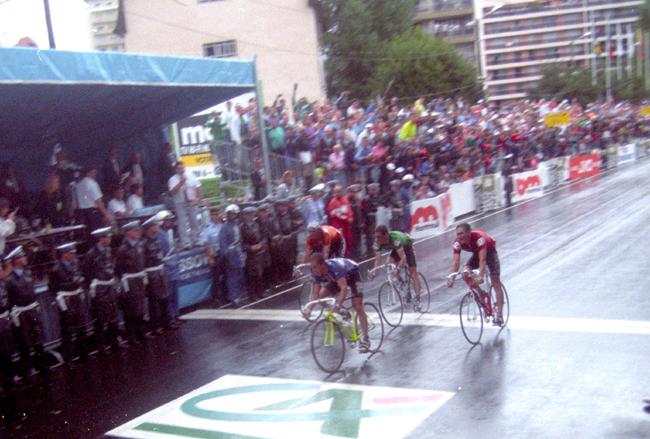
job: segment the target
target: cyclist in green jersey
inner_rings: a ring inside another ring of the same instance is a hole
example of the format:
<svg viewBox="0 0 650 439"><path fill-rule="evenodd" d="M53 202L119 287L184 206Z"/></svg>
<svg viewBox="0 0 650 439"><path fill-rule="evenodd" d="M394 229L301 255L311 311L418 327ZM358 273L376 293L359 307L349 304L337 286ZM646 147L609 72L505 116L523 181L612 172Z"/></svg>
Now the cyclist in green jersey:
<svg viewBox="0 0 650 439"><path fill-rule="evenodd" d="M402 281L400 271L407 263L410 275L413 281L416 297L412 308L416 311L419 311L421 307L420 303L421 285L419 277L417 273L417 264L413 248L413 244L414 240L407 234L397 231L389 231L385 225L380 225L375 230L375 241L373 246L376 256L374 266L376 268L381 265L381 257L383 251L391 251L387 259L387 263L395 264L397 267L392 273L398 280ZM372 280L375 275L371 275L368 279Z"/></svg>

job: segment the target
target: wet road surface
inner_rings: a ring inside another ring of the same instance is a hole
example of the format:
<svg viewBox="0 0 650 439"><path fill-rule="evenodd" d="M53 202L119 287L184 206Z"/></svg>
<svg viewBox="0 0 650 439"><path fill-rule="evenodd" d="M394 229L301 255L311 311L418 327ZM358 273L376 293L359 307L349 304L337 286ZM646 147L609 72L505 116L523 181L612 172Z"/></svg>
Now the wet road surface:
<svg viewBox="0 0 650 439"><path fill-rule="evenodd" d="M453 231L416 243L417 261L431 288L432 300L430 312L419 316L409 311L402 326L388 331L381 351L369 360L349 348L341 371L329 376L316 367L309 348L310 327L297 312L297 288L289 288L259 303L231 311L204 309L188 314L181 329L107 357L96 357L72 370L62 368L48 376L37 376L33 383L0 398L2 438L95 438L216 380L233 375L327 383L401 389L416 389L445 395L443 404L416 423L396 416L376 437L439 438L646 438L650 436L650 414L643 411L642 399L650 397L650 294L650 276L645 273L650 232L650 160L644 159L603 175L568 185L543 197L501 211L468 218L473 228L485 231L497 240L503 280L510 297L510 322L502 331L486 325L481 344L473 347L464 338L458 323L458 306L465 291L459 281L451 290L444 286L445 277L451 271ZM304 424L288 423L282 437L310 437ZM375 301L380 279L364 284L366 300ZM253 437L232 423L235 434L191 437ZM360 432L338 437L362 437L374 419L363 419ZM154 433L137 437L181 437Z"/></svg>

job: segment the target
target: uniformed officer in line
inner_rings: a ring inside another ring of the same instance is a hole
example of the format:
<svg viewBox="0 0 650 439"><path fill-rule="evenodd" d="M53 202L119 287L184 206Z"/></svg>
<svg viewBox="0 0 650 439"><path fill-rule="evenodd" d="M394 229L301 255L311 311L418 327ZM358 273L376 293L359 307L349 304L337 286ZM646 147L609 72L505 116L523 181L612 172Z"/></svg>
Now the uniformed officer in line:
<svg viewBox="0 0 650 439"><path fill-rule="evenodd" d="M264 289L263 275L265 267L270 266L270 256L267 245L265 245L265 238L259 225L255 220L257 208L253 207L247 207L242 210L243 221L240 227L241 231L243 249L246 255L245 273L247 285L247 289L250 301L256 301L263 298Z"/></svg>
<svg viewBox="0 0 650 439"><path fill-rule="evenodd" d="M391 211L390 230L404 231L405 227L404 211L405 205L402 195L399 191L402 183L401 180L395 179L390 182L390 190L385 198L387 208Z"/></svg>
<svg viewBox="0 0 650 439"><path fill-rule="evenodd" d="M4 281L11 271L11 263L5 263L3 268L0 272L0 373L2 373L4 382L3 389L6 392L14 388L14 377L16 373L12 359L13 354L16 347L14 341L14 328L10 313L11 309L8 295Z"/></svg>
<svg viewBox="0 0 650 439"><path fill-rule="evenodd" d="M180 326L174 322L172 323L169 311L169 292L163 259L164 256L161 243L156 236L162 222L157 216L153 216L143 223L144 235L142 239L144 249L145 271L147 274L147 283L146 287L149 307L149 312L151 328L154 333L160 335L164 329L171 330L176 330Z"/></svg>
<svg viewBox="0 0 650 439"><path fill-rule="evenodd" d="M303 216L304 220L303 224L308 224L315 221L322 225L326 224L327 220L326 211L322 198L325 185L321 183L313 187L309 191L310 197L305 204L303 210Z"/></svg>
<svg viewBox="0 0 650 439"><path fill-rule="evenodd" d="M219 240L220 235L223 225L219 207L210 207L210 221L203 231L203 240L205 244L205 250L208 257L208 261L211 268L213 276L213 281L211 294L215 306L220 306L228 303L227 293L225 283L225 274L223 256L223 252L220 251Z"/></svg>
<svg viewBox="0 0 650 439"><path fill-rule="evenodd" d="M347 196L353 215L352 230L351 255L352 259L358 262L362 259L363 250L362 247L362 234L365 227L364 217L362 214L362 200L358 197L362 187L358 184L353 184L347 188Z"/></svg>
<svg viewBox="0 0 650 439"><path fill-rule="evenodd" d="M178 319L180 313L179 304L178 281L179 269L178 262L174 256L176 254L175 233L174 234L173 224L175 217L170 211L164 210L156 214L156 218L163 222L155 236L160 241L162 248L169 291L169 309L171 321L180 324L182 321Z"/></svg>
<svg viewBox="0 0 650 439"><path fill-rule="evenodd" d="M277 244L280 238L279 229L275 219L271 214L272 206L267 203L262 203L257 210L257 218L256 220L259 226L260 233L263 239L263 244L268 255L267 262L269 263L264 267L263 274L263 281L264 291L270 290L274 285L273 283L274 269L272 262L273 258L273 254L277 248Z"/></svg>
<svg viewBox="0 0 650 439"><path fill-rule="evenodd" d="M292 279L293 271L297 255L297 236L293 226L291 214L288 209L288 203L286 199L276 200L276 216L281 238L278 244L276 256L277 260L273 262L277 270L277 282L279 283L288 281Z"/></svg>
<svg viewBox="0 0 650 439"><path fill-rule="evenodd" d="M86 360L88 356L87 327L86 329L88 311L87 306L87 299L84 286L84 277L77 258L76 243L70 242L57 247L59 258L50 271L48 285L49 291L55 295L57 304L59 308L60 324L62 340L62 354L66 364L70 365L77 354L82 360Z"/></svg>
<svg viewBox="0 0 650 439"><path fill-rule="evenodd" d="M365 256L367 258L371 258L375 256L372 246L373 246L375 229L377 225L376 221L376 217L379 207L383 205L383 198L379 193L380 187L380 183L373 183L368 185L368 193L363 202L362 210L365 226L365 247L366 251Z"/></svg>
<svg viewBox="0 0 650 439"><path fill-rule="evenodd" d="M22 246L18 246L4 257L4 261L12 266L12 271L7 277L5 282L11 308L11 314L15 328L16 338L21 359L20 375L26 377L31 367L42 372L49 372L43 351L44 334L35 289L35 280L28 266L27 256ZM29 356L32 351L34 356Z"/></svg>
<svg viewBox="0 0 650 439"><path fill-rule="evenodd" d="M244 279L244 267L245 257L242 249L241 234L237 220L239 216L240 210L239 206L232 204L225 209L226 219L219 234L219 248L222 253L225 274L225 278L229 300L236 307L243 305Z"/></svg>
<svg viewBox="0 0 650 439"><path fill-rule="evenodd" d="M145 268L144 248L140 239L141 235L141 226L139 221L132 221L122 226L125 237L116 254L116 274L121 281L122 293L120 300L120 305L123 311L126 331L129 342L136 344L151 337L146 330L144 318L145 314L145 306L147 275Z"/></svg>
<svg viewBox="0 0 650 439"><path fill-rule="evenodd" d="M83 261L83 271L90 301L90 310L93 321L94 331L100 353L109 353L109 345L115 351L121 349L119 334L118 298L122 287L116 278L114 261L112 256L111 243L113 236L112 227L104 227L91 232L92 237L96 240L95 244L85 255Z"/></svg>

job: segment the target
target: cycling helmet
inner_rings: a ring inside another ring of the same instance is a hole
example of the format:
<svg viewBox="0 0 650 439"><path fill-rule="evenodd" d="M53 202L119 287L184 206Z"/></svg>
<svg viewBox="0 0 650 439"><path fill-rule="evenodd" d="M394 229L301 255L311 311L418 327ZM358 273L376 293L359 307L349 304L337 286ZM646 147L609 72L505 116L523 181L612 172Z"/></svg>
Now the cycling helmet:
<svg viewBox="0 0 650 439"><path fill-rule="evenodd" d="M316 221L312 221L308 224L307 228L309 232L310 231L315 230L320 228L320 224Z"/></svg>
<svg viewBox="0 0 650 439"><path fill-rule="evenodd" d="M240 214L240 209L238 205L232 204L228 206L227 206L224 212L227 214L232 213Z"/></svg>

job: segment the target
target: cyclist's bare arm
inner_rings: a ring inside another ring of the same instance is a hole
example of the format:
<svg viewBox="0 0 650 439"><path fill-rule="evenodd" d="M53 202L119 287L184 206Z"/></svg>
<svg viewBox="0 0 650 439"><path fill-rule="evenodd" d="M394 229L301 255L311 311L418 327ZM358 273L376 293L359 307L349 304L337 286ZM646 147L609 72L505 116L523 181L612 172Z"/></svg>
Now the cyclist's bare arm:
<svg viewBox="0 0 650 439"><path fill-rule="evenodd" d="M323 255L326 260L329 259L331 245L330 244L326 244L324 245L323 246Z"/></svg>
<svg viewBox="0 0 650 439"><path fill-rule="evenodd" d="M486 266L486 262L487 248L484 248L479 251L479 275L477 281L478 284L482 283L484 279L485 270Z"/></svg>
<svg viewBox="0 0 650 439"><path fill-rule="evenodd" d="M302 265L306 264L307 261L311 253L311 246L307 245L306 244L306 248L305 253L301 262Z"/></svg>
<svg viewBox="0 0 650 439"><path fill-rule="evenodd" d="M381 264L381 261L382 257L381 253L377 253L375 259L374 266L368 277L370 281L371 280L374 279L376 270Z"/></svg>
<svg viewBox="0 0 650 439"><path fill-rule="evenodd" d="M460 268L460 253L454 253L453 257L454 256L452 268L452 272L453 274L448 278L447 282L447 286L451 288L454 284L455 278L459 268Z"/></svg>

